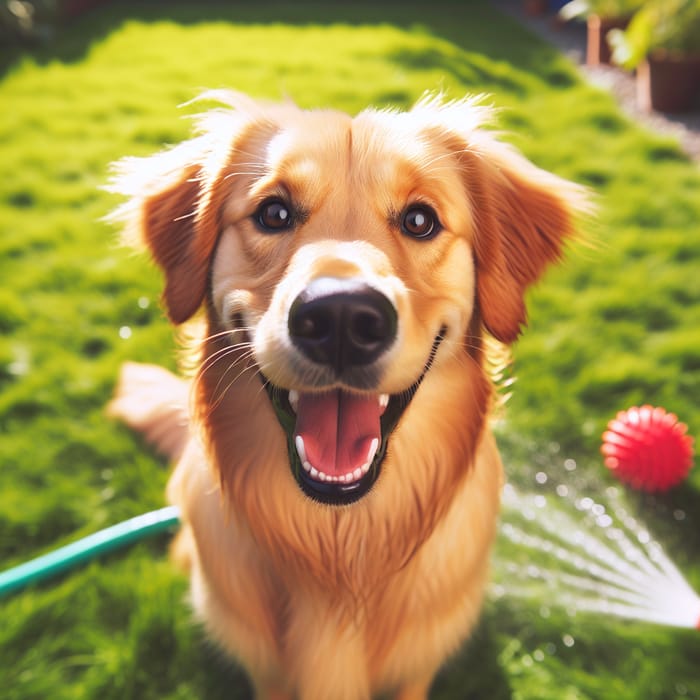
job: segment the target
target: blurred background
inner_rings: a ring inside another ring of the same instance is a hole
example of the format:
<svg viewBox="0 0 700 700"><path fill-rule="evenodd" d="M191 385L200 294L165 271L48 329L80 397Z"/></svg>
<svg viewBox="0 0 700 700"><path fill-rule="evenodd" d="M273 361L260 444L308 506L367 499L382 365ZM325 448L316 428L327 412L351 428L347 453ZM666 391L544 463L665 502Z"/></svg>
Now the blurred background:
<svg viewBox="0 0 700 700"><path fill-rule="evenodd" d="M188 137L195 107L182 106L205 89L228 87L266 98L290 97L303 107L330 106L355 113L369 105L407 108L428 89L455 98L483 92L498 110L498 128L536 164L593 189L599 213L585 234L593 245L577 244L529 295L530 328L516 345L502 392L511 395L495 424L512 490L504 508L504 530L494 558L494 588L477 632L435 680L433 698L464 698L568 700L700 698L699 631L640 619L636 589L655 588L652 607L680 599L680 617L694 614L673 586L631 584L623 611L594 568L601 563L629 579L634 558L674 562L691 587L700 590L700 472L667 491L650 493L621 484L602 463L601 434L619 410L646 404L666 407L696 435L700 429L700 180L697 131L700 72L700 3L696 0L578 2L560 3L509 0L310 2L111 2L107 0L1 1L0 6L0 571L124 519L163 506L168 468L139 439L103 415L121 363L128 359L176 367L177 346L159 303L160 276L147 261L120 247L116 230L102 220L118 201L104 190L110 163L125 155L146 155ZM7 699L118 698L250 698L246 676L207 643L185 605L186 582L167 561L168 535L161 535L0 601L0 695ZM690 56L689 77L666 76L653 94L655 65L679 62L684 53ZM668 87L681 84L681 98L666 95ZM594 544L615 549L619 562Z"/></svg>

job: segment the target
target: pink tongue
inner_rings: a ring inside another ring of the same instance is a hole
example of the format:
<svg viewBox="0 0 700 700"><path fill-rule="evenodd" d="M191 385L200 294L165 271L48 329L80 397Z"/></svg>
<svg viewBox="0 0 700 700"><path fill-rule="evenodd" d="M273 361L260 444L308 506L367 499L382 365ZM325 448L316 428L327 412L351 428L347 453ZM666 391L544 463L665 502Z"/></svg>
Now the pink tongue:
<svg viewBox="0 0 700 700"><path fill-rule="evenodd" d="M301 394L299 398L295 434L303 438L307 459L313 467L329 476L341 476L352 472L366 463L373 438L381 442L380 421L381 410L377 397L368 397L350 394L341 390L335 390L329 393L317 394Z"/></svg>

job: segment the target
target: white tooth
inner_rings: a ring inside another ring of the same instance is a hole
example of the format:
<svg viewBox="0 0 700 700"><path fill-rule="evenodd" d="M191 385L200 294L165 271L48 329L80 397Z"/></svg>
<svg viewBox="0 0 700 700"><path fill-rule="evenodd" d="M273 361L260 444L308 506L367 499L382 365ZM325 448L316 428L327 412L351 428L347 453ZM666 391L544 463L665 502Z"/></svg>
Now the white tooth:
<svg viewBox="0 0 700 700"><path fill-rule="evenodd" d="M295 435L295 444L298 455L302 464L308 461L305 449L304 441L301 435Z"/></svg>
<svg viewBox="0 0 700 700"><path fill-rule="evenodd" d="M388 406L389 400L389 394L381 394L379 397L378 402L380 406L380 407L385 408Z"/></svg>
<svg viewBox="0 0 700 700"><path fill-rule="evenodd" d="M304 461L303 463L303 467L306 471L310 473L312 468L311 464L308 461Z"/></svg>
<svg viewBox="0 0 700 700"><path fill-rule="evenodd" d="M327 478L325 473L321 472L319 472L318 475L319 480L325 482Z"/></svg>
<svg viewBox="0 0 700 700"><path fill-rule="evenodd" d="M299 392L295 390L290 390L288 394L288 400L291 407L296 414L298 408L299 396Z"/></svg>
<svg viewBox="0 0 700 700"><path fill-rule="evenodd" d="M310 472L311 477L316 479L319 477L319 473L312 465L309 470Z"/></svg>
<svg viewBox="0 0 700 700"><path fill-rule="evenodd" d="M370 447L367 458L367 464L370 465L374 459L379 445L379 441L378 438L373 438Z"/></svg>
<svg viewBox="0 0 700 700"><path fill-rule="evenodd" d="M361 478L363 474L363 468L356 468L353 473L353 477L355 481Z"/></svg>
<svg viewBox="0 0 700 700"><path fill-rule="evenodd" d="M368 461L361 467L362 475L366 474L368 472L371 465L371 462Z"/></svg>

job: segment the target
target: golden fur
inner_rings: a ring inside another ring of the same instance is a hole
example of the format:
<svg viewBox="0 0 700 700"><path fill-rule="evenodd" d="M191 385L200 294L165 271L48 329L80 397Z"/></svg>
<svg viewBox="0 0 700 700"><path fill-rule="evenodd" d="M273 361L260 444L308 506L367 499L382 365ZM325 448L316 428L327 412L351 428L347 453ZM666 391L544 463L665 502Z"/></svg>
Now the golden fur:
<svg viewBox="0 0 700 700"><path fill-rule="evenodd" d="M390 691L398 698L425 698L436 670L468 635L478 617L487 578L489 553L496 526L503 469L487 423L494 393L485 366L483 335L511 344L525 322L524 292L560 254L582 200L580 189L538 169L481 127L489 111L470 101L423 100L407 113L367 110L354 118L332 111L303 111L291 105L262 104L236 94L216 94L228 107L202 116L196 138L149 159L130 159L121 163L114 188L130 198L117 214L132 234L142 239L165 274L164 304L172 322L181 325L203 307L206 330L192 387L191 419L183 420L188 384L156 368L127 365L112 410L179 460L168 487L168 499L181 508L183 525L175 550L190 572L192 604L211 635L247 668L260 698L355 700ZM284 337L290 304L303 287L320 277L361 279L391 300L400 319L397 340L382 357L376 393L401 394L421 376L440 328L448 329L429 370L391 437L379 480L367 495L350 505L317 504L300 490L290 470L285 437L257 372L280 387L313 390L315 379L298 369L294 350ZM272 195L290 198L303 213L293 231L269 235L258 231L251 218L259 203ZM397 214L415 201L432 207L443 228L432 240L415 240L397 230ZM235 325L233 318L245 318L245 329Z"/></svg>

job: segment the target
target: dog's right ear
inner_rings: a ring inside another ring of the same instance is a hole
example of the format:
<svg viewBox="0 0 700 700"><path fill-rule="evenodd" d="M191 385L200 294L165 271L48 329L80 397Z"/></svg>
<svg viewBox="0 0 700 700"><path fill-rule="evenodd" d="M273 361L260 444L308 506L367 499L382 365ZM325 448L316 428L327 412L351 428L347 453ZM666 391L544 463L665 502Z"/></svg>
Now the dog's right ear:
<svg viewBox="0 0 700 700"><path fill-rule="evenodd" d="M200 96L198 100L210 100L226 107L205 112L196 118L196 130L199 135L172 148L147 158L127 158L114 165L114 177L107 189L129 199L108 218L124 225L127 243L144 243L166 276L163 300L169 317L174 324L184 323L199 309L205 297L210 262L220 231L220 211L234 184L228 169L232 155L250 127L256 125L274 132L274 120L269 118L267 106L242 94L229 91L209 91Z"/></svg>
<svg viewBox="0 0 700 700"><path fill-rule="evenodd" d="M116 175L108 189L129 197L128 201L116 210L110 218L125 223L125 237L132 243L144 243L165 275L163 301L170 320L176 324L184 323L197 311L204 299L210 259L218 236L218 217L212 201L219 177L205 162L208 145L201 136L173 148L147 158L127 158L115 165Z"/></svg>
<svg viewBox="0 0 700 700"><path fill-rule="evenodd" d="M194 166L190 166L183 171L179 180L161 191L144 198L141 209L141 224L144 240L155 260L165 273L165 287L163 293L163 300L171 321L177 324L188 320L198 309L204 299L210 250L198 250L196 245L197 211L202 187L200 170ZM214 244L216 233L205 237Z"/></svg>

